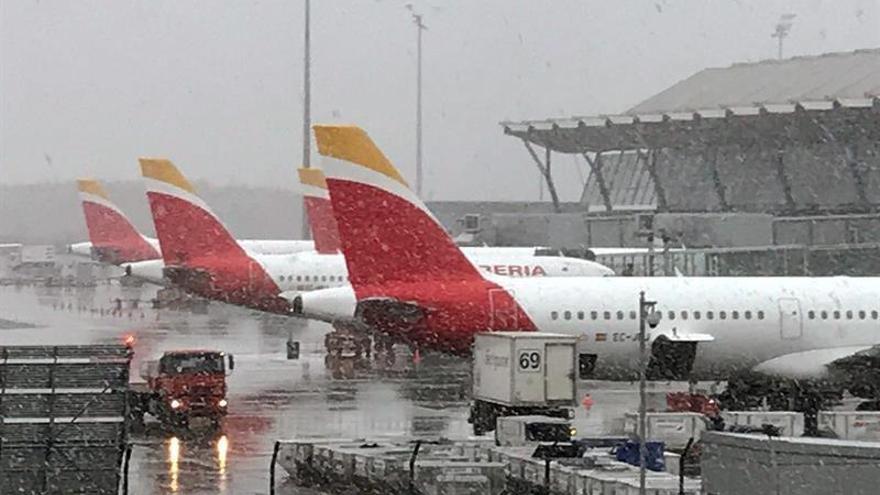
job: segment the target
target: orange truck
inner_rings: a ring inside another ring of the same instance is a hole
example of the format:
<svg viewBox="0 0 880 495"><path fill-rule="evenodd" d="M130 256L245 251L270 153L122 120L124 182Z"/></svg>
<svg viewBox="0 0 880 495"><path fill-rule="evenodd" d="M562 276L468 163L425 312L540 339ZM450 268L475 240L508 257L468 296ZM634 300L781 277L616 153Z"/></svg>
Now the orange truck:
<svg viewBox="0 0 880 495"><path fill-rule="evenodd" d="M158 360L148 361L142 364L140 373L145 382L130 384L129 413L134 424L143 425L144 416L148 413L166 426L188 428L191 420L197 418L206 418L215 427L221 425L227 413L228 406L226 377L234 368L234 357L220 351L210 350L179 350L165 352Z"/></svg>

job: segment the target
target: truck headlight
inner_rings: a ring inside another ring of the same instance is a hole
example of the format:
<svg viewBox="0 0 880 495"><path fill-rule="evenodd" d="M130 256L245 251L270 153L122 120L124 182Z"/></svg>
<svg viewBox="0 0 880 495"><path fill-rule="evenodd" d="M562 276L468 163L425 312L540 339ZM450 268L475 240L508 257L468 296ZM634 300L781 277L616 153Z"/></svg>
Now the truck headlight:
<svg viewBox="0 0 880 495"><path fill-rule="evenodd" d="M571 426L569 430L570 437L574 438L575 437L577 436L577 431L576 427L572 426Z"/></svg>
<svg viewBox="0 0 880 495"><path fill-rule="evenodd" d="M226 404L228 404L226 399L220 399L217 404L218 404L219 407L224 408L228 405Z"/></svg>
<svg viewBox="0 0 880 495"><path fill-rule="evenodd" d="M181 407L181 405L182 405L180 401L176 399L172 399L170 403L170 407L175 410Z"/></svg>

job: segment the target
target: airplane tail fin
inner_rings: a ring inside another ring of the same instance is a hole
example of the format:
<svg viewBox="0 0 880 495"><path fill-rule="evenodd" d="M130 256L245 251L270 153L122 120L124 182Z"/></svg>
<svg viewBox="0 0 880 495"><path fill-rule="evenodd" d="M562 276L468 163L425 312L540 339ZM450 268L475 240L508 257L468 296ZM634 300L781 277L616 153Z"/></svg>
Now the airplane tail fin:
<svg viewBox="0 0 880 495"><path fill-rule="evenodd" d="M336 125L314 125L314 130L320 154L325 158L323 169L328 187L352 286L357 290L361 286L391 282L449 281L482 280L482 276L475 267L462 253L442 226L405 182L400 173L377 147L364 130L356 126Z"/></svg>
<svg viewBox="0 0 880 495"><path fill-rule="evenodd" d="M100 182L93 179L77 179L77 185L90 241L95 252L100 260L115 263L133 262L160 258L160 254L144 237L121 210L112 202Z"/></svg>
<svg viewBox="0 0 880 495"><path fill-rule="evenodd" d="M164 260L167 265L185 265L192 260L203 257L224 257L230 261L234 258L247 255L221 221L198 195L192 185L170 160L159 158L140 158L139 161L156 230L162 250Z"/></svg>
<svg viewBox="0 0 880 495"><path fill-rule="evenodd" d="M337 225L334 215L324 174L320 169L312 168L300 168L298 171L311 230L317 252L323 254L337 253L342 249Z"/></svg>

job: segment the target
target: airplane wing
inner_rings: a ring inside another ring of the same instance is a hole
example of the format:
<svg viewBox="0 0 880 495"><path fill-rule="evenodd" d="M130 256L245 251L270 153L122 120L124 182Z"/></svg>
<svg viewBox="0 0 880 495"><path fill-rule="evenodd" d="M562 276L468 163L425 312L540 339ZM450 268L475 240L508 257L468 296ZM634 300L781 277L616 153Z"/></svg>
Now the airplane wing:
<svg viewBox="0 0 880 495"><path fill-rule="evenodd" d="M829 378L835 375L850 373L860 368L870 367L875 368L880 358L880 345L863 345L817 349L783 355L761 363L754 367L754 371L769 375L797 379L806 379Z"/></svg>

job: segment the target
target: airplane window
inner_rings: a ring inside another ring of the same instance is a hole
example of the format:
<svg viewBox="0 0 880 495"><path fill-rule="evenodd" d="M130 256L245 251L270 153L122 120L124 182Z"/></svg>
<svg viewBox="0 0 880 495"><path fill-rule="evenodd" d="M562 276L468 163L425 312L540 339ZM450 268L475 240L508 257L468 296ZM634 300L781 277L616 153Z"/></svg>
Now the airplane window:
<svg viewBox="0 0 880 495"><path fill-rule="evenodd" d="M598 312L596 311L591 311L590 315L592 320L597 320L598 318Z"/></svg>
<svg viewBox="0 0 880 495"><path fill-rule="evenodd" d="M606 320L610 320L611 318L611 312L607 311L605 311L604 314L604 319Z"/></svg>
<svg viewBox="0 0 880 495"><path fill-rule="evenodd" d="M299 282L300 282L302 277L298 275L296 278L296 281Z"/></svg>
<svg viewBox="0 0 880 495"><path fill-rule="evenodd" d="M565 321L566 320L571 320L571 317L572 315L570 311L566 311L563 313Z"/></svg>
<svg viewBox="0 0 880 495"><path fill-rule="evenodd" d="M629 317L631 320L635 320L637 318L637 314L636 311L630 311L629 316Z"/></svg>
<svg viewBox="0 0 880 495"><path fill-rule="evenodd" d="M808 310L808 318L812 320L816 318L815 317L816 315L814 310L810 310L809 312Z"/></svg>
<svg viewBox="0 0 880 495"><path fill-rule="evenodd" d="M557 320L558 318L558 312L554 311L552 311L551 314L551 319L553 320Z"/></svg>
<svg viewBox="0 0 880 495"><path fill-rule="evenodd" d="M724 311L720 311L719 314L719 318L723 320L726 319L727 315L728 314Z"/></svg>
<svg viewBox="0 0 880 495"><path fill-rule="evenodd" d="M850 320L853 318L853 313L851 310L847 310L846 313L846 317L849 321Z"/></svg>
<svg viewBox="0 0 880 495"><path fill-rule="evenodd" d="M757 313L757 319L762 320L764 319L764 312L759 310Z"/></svg>
<svg viewBox="0 0 880 495"><path fill-rule="evenodd" d="M280 281L283 282L284 282L285 278L284 275L281 275L279 278Z"/></svg>
<svg viewBox="0 0 880 495"><path fill-rule="evenodd" d="M579 311L577 314L578 320L584 320L585 316L585 315L584 311Z"/></svg>
<svg viewBox="0 0 880 495"><path fill-rule="evenodd" d="M321 280L322 282L326 282L327 278L326 276L321 276Z"/></svg>
<svg viewBox="0 0 880 495"><path fill-rule="evenodd" d="M308 275L305 276L305 280L306 282L310 281L310 276Z"/></svg>
<svg viewBox="0 0 880 495"><path fill-rule="evenodd" d="M623 320L624 318L624 312L619 310L617 312L617 319L619 320Z"/></svg>
<svg viewBox="0 0 880 495"><path fill-rule="evenodd" d="M875 320L878 319L878 311L874 310L872 310L871 313L871 318Z"/></svg>
<svg viewBox="0 0 880 495"><path fill-rule="evenodd" d="M835 310L833 313L834 319L836 320L840 319L840 312L839 310Z"/></svg>
<svg viewBox="0 0 880 495"><path fill-rule="evenodd" d="M693 314L693 316L695 320L699 320L701 317L701 312L699 311L694 311Z"/></svg>
<svg viewBox="0 0 880 495"><path fill-rule="evenodd" d="M707 319L712 320L714 319L714 313L711 311L707 311L706 315Z"/></svg>
<svg viewBox="0 0 880 495"><path fill-rule="evenodd" d="M669 311L668 312L668 317L670 320L674 320L675 318L675 312L671 310Z"/></svg>
<svg viewBox="0 0 880 495"><path fill-rule="evenodd" d="M739 319L739 312L735 310L731 312L732 319L737 320Z"/></svg>
<svg viewBox="0 0 880 495"><path fill-rule="evenodd" d="M751 311L748 311L748 310L744 312L744 317L746 320L750 320L752 316L752 315Z"/></svg>
<svg viewBox="0 0 880 495"><path fill-rule="evenodd" d="M858 313L859 315L859 319L864 320L866 317L866 313L864 310L860 310Z"/></svg>
<svg viewBox="0 0 880 495"><path fill-rule="evenodd" d="M688 318L688 312L686 311L681 311L681 319L683 320L687 320Z"/></svg>
<svg viewBox="0 0 880 495"><path fill-rule="evenodd" d="M824 320L828 319L828 312L823 310L822 312L821 310L821 318Z"/></svg>

